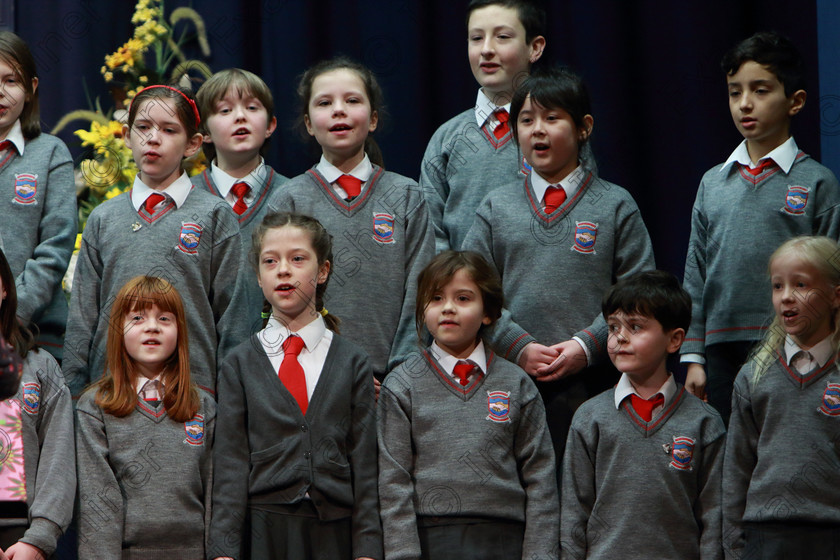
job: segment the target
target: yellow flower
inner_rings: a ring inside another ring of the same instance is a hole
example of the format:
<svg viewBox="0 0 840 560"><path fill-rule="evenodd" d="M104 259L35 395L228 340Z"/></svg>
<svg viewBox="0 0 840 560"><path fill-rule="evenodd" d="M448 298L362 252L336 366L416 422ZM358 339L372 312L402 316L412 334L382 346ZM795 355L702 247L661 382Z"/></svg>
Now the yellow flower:
<svg viewBox="0 0 840 560"><path fill-rule="evenodd" d="M148 77L144 75L142 75L138 77L140 84L144 84L148 82Z"/></svg>
<svg viewBox="0 0 840 560"><path fill-rule="evenodd" d="M103 74L106 82L111 82L113 79L113 73L109 71Z"/></svg>
<svg viewBox="0 0 840 560"><path fill-rule="evenodd" d="M109 200L119 195L123 192L121 188L117 186L115 186L106 192L105 196L106 200Z"/></svg>

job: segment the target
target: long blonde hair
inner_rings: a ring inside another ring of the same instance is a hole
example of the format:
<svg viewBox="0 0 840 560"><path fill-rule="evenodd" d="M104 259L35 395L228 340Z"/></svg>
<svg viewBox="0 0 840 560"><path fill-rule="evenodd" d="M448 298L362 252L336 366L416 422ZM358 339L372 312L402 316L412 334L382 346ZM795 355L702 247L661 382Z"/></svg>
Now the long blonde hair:
<svg viewBox="0 0 840 560"><path fill-rule="evenodd" d="M803 261L815 267L826 282L832 286L840 286L840 245L830 238L822 236L800 236L791 239L779 246L769 259L768 274L775 260L784 255L792 254ZM783 350L786 333L776 314L761 342L753 351L750 359L754 366L753 383L756 384ZM832 347L840 350L840 317L836 308L831 320L832 336ZM826 294L818 294L822 300Z"/></svg>

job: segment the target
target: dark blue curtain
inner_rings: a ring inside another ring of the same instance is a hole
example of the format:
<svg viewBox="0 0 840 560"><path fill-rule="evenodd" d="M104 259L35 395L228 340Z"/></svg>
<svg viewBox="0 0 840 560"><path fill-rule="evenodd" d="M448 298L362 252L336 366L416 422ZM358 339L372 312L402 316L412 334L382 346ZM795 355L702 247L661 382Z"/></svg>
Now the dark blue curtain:
<svg viewBox="0 0 840 560"><path fill-rule="evenodd" d="M734 43L758 30L775 29L796 41L809 64L809 103L794 123L793 132L802 150L820 156L816 2L706 0L700 3L614 0L572 0L547 2L549 18L548 45L542 63L567 63L585 77L593 97L595 124L593 148L603 177L627 188L636 198L652 237L659 266L681 275L689 231L690 210L702 172L725 159L740 139L729 115L724 78L719 69L720 58ZM279 128L272 139L269 163L286 176L298 175L316 161L317 155L292 128L298 106L294 93L296 77L315 61L341 53L361 60L377 73L386 96L387 114L377 135L388 169L417 178L425 146L437 126L474 103L476 87L467 63L465 33L465 0L264 0L260 1L202 0L191 4L205 19L212 51L210 66L216 70L237 65L261 75L274 93ZM98 97L110 107L109 95L99 73L105 55L124 43L132 32L133 3L125 0L19 0L15 7L16 30L29 42L39 64L42 117L47 131L69 110L88 107L88 99ZM75 155L81 154L78 140L68 132L62 135ZM167 2L167 12L189 2Z"/></svg>

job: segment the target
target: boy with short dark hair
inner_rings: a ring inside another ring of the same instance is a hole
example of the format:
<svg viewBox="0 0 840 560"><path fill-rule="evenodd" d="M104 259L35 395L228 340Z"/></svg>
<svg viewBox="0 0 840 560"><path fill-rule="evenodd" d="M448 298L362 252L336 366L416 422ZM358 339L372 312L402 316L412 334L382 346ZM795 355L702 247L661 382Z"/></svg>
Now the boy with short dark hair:
<svg viewBox="0 0 840 560"><path fill-rule="evenodd" d="M667 356L679 350L691 317L691 300L672 273L647 270L617 282L604 297L601 309L609 327L608 352L613 363L622 374L617 386L582 404L573 418L563 463L561 518L561 559L646 559L651 558L722 559L720 493L725 429L718 413L679 385L667 370Z"/></svg>
<svg viewBox="0 0 840 560"><path fill-rule="evenodd" d="M682 349L682 362L689 362L686 388L701 398L705 394L727 424L730 413L733 382L755 342L760 339L773 314L769 292L758 289L766 280L766 264L771 253L786 240L797 235L824 235L837 239L840 232L840 186L832 172L800 151L790 134L790 119L801 111L806 101L802 59L792 42L774 33L760 32L741 42L722 58L722 68L727 78L730 111L735 124L744 139L726 161L708 171L701 181L692 213L691 234L683 282L693 301L693 320Z"/></svg>
<svg viewBox="0 0 840 560"><path fill-rule="evenodd" d="M252 268L247 263L252 241L251 234L267 212L268 193L284 184L288 179L275 171L264 162L263 156L270 137L278 124L273 113L273 99L269 88L259 76L244 70L233 68L220 71L207 80L197 92L196 99L202 119L200 132L204 135L204 152L211 164L208 170L192 178L193 184L206 189L227 201L238 218L243 246L243 261L239 271L242 288L247 297L247 307L243 310L253 331L261 330L261 314L265 301Z"/></svg>
<svg viewBox="0 0 840 560"><path fill-rule="evenodd" d="M467 7L468 56L472 72L480 86L475 106L444 123L431 138L423 159L419 183L423 190L435 228L436 250L459 249L472 223L476 208L487 193L499 186L523 179L527 172L512 136L508 110L513 93L518 82L528 74L531 65L539 59L545 47L545 12L532 2L527 0L472 0Z"/></svg>

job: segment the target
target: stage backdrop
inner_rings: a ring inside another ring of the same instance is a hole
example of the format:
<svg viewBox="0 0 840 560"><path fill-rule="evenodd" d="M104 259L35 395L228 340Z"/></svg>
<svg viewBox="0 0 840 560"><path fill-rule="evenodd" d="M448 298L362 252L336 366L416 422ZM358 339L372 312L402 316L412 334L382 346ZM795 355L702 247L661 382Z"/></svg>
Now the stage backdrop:
<svg viewBox="0 0 840 560"><path fill-rule="evenodd" d="M606 0L554 1L546 4L549 20L546 52L540 64L567 64L584 76L593 97L595 126L592 144L602 177L625 187L635 196L652 237L658 266L682 276L693 200L703 171L724 160L740 140L728 111L725 81L718 64L722 56L733 44L758 30L775 29L795 40L809 63L807 108L794 120L794 133L800 148L820 159L820 120L822 111L826 138L834 139L840 96L836 71L838 39L832 34L840 19L832 1L759 0L686 2ZM261 75L273 91L279 126L272 139L268 162L284 175L295 176L316 162L318 154L292 128L297 112L296 79L304 69L321 59L342 53L360 60L376 72L384 89L387 111L377 136L389 169L417 179L426 144L438 125L474 104L477 86L469 70L466 53L465 0L265 0L261 1L203 0L192 3L167 1L167 14L178 5L191 5L205 18L212 54L209 63L215 71L236 65ZM17 0L14 15L15 30L28 41L38 61L43 122L48 131L66 111L88 107L88 99L109 96L99 72L104 56L125 42L131 33L132 2L107 0ZM78 138L68 133L62 135L76 157L81 154ZM837 149L821 158L837 171ZM820 61L826 80L835 89L820 92ZM823 37L818 40L818 14Z"/></svg>

